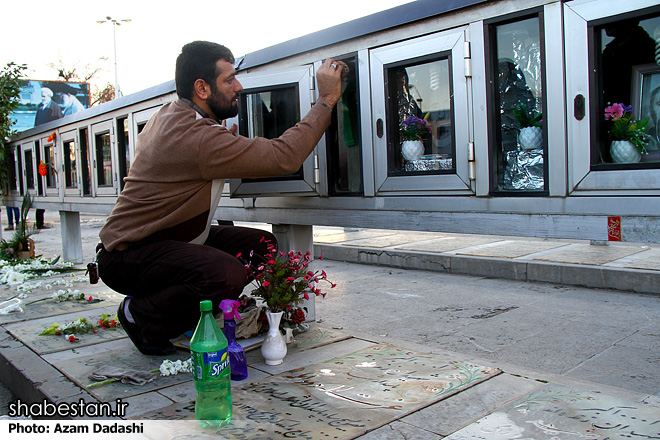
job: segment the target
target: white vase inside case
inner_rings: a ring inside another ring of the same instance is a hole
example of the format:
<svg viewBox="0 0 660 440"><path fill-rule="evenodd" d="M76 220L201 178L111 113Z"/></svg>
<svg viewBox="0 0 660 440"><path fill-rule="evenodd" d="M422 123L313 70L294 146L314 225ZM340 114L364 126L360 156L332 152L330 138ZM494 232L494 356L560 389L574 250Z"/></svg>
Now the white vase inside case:
<svg viewBox="0 0 660 440"><path fill-rule="evenodd" d="M618 141L612 141L610 148L610 154L614 163L635 163L640 162L642 156L635 145L631 142L626 140L620 140Z"/></svg>
<svg viewBox="0 0 660 440"><path fill-rule="evenodd" d="M423 155L425 150L423 142L420 140L405 140L402 144L401 149L402 155L405 160L410 161L417 160Z"/></svg>
<svg viewBox="0 0 660 440"><path fill-rule="evenodd" d="M518 140L521 147L526 150L537 149L542 148L543 144L543 132L541 127L531 126L527 127L524 127L519 130L519 136Z"/></svg>

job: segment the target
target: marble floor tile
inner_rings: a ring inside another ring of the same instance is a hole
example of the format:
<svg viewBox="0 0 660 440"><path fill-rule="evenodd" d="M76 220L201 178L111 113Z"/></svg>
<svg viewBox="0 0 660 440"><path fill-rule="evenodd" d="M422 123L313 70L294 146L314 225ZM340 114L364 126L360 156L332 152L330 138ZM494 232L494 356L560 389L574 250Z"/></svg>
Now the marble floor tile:
<svg viewBox="0 0 660 440"><path fill-rule="evenodd" d="M356 246L365 247L382 248L407 244L414 243L421 241L435 239L442 237L440 234L431 234L421 235L406 233L402 234L394 234L386 236L377 237L358 240L348 241L341 244L347 246Z"/></svg>
<svg viewBox="0 0 660 440"><path fill-rule="evenodd" d="M79 318L85 318L91 323L97 323L102 314L115 315L117 306L112 306L93 309L81 309L75 312L45 317L24 322L20 322L6 325L5 327L11 334L40 355L101 343L126 337L125 333L121 328L109 329L100 329L95 333L87 333L76 335L78 342L70 342L62 335L39 335L43 330L57 323L61 325L74 321Z"/></svg>
<svg viewBox="0 0 660 440"><path fill-rule="evenodd" d="M418 251L422 251L438 253L448 252L501 241L501 240L494 238L475 236L453 236L451 237L439 238L425 241L399 245L395 249Z"/></svg>
<svg viewBox="0 0 660 440"><path fill-rule="evenodd" d="M486 245L475 248L471 250L460 251L456 254L463 255L468 255L492 257L517 258L535 253L566 246L566 243L543 241L503 241L494 243L491 245Z"/></svg>
<svg viewBox="0 0 660 440"><path fill-rule="evenodd" d="M576 264L597 265L603 264L641 252L647 251L647 248L631 246L607 246L585 245L566 246L567 247L551 254L535 258L535 260Z"/></svg>

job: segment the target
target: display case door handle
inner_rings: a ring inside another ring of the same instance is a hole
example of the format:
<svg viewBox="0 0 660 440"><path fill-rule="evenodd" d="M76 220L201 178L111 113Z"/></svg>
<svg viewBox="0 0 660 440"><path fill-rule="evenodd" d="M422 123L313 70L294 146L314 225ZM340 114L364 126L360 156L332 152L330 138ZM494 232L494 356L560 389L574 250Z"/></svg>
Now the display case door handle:
<svg viewBox="0 0 660 440"><path fill-rule="evenodd" d="M580 121L584 118L585 114L585 99L583 95L579 94L575 96L574 101L574 116L576 120Z"/></svg>

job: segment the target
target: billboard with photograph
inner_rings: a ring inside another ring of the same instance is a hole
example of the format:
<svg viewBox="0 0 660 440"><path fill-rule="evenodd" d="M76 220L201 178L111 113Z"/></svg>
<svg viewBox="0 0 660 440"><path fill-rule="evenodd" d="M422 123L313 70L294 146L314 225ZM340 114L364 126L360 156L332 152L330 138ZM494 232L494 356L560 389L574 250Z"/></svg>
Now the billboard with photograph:
<svg viewBox="0 0 660 440"><path fill-rule="evenodd" d="M14 123L12 128L20 132L41 124L78 112L89 107L90 102L89 89L89 83L77 82L44 81L36 80L25 80L19 95L19 107L9 115Z"/></svg>

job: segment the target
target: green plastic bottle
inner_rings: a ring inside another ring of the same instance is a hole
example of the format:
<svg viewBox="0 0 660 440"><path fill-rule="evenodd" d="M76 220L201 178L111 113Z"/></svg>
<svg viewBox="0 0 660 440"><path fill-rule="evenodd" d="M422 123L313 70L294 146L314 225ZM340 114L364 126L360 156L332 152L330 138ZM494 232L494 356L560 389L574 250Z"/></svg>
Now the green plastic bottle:
<svg viewBox="0 0 660 440"><path fill-rule="evenodd" d="M212 301L206 300L200 302L201 317L191 340L190 347L194 370L193 374L196 391L195 415L201 426L217 427L230 423L232 411L230 369L227 340L212 314Z"/></svg>

